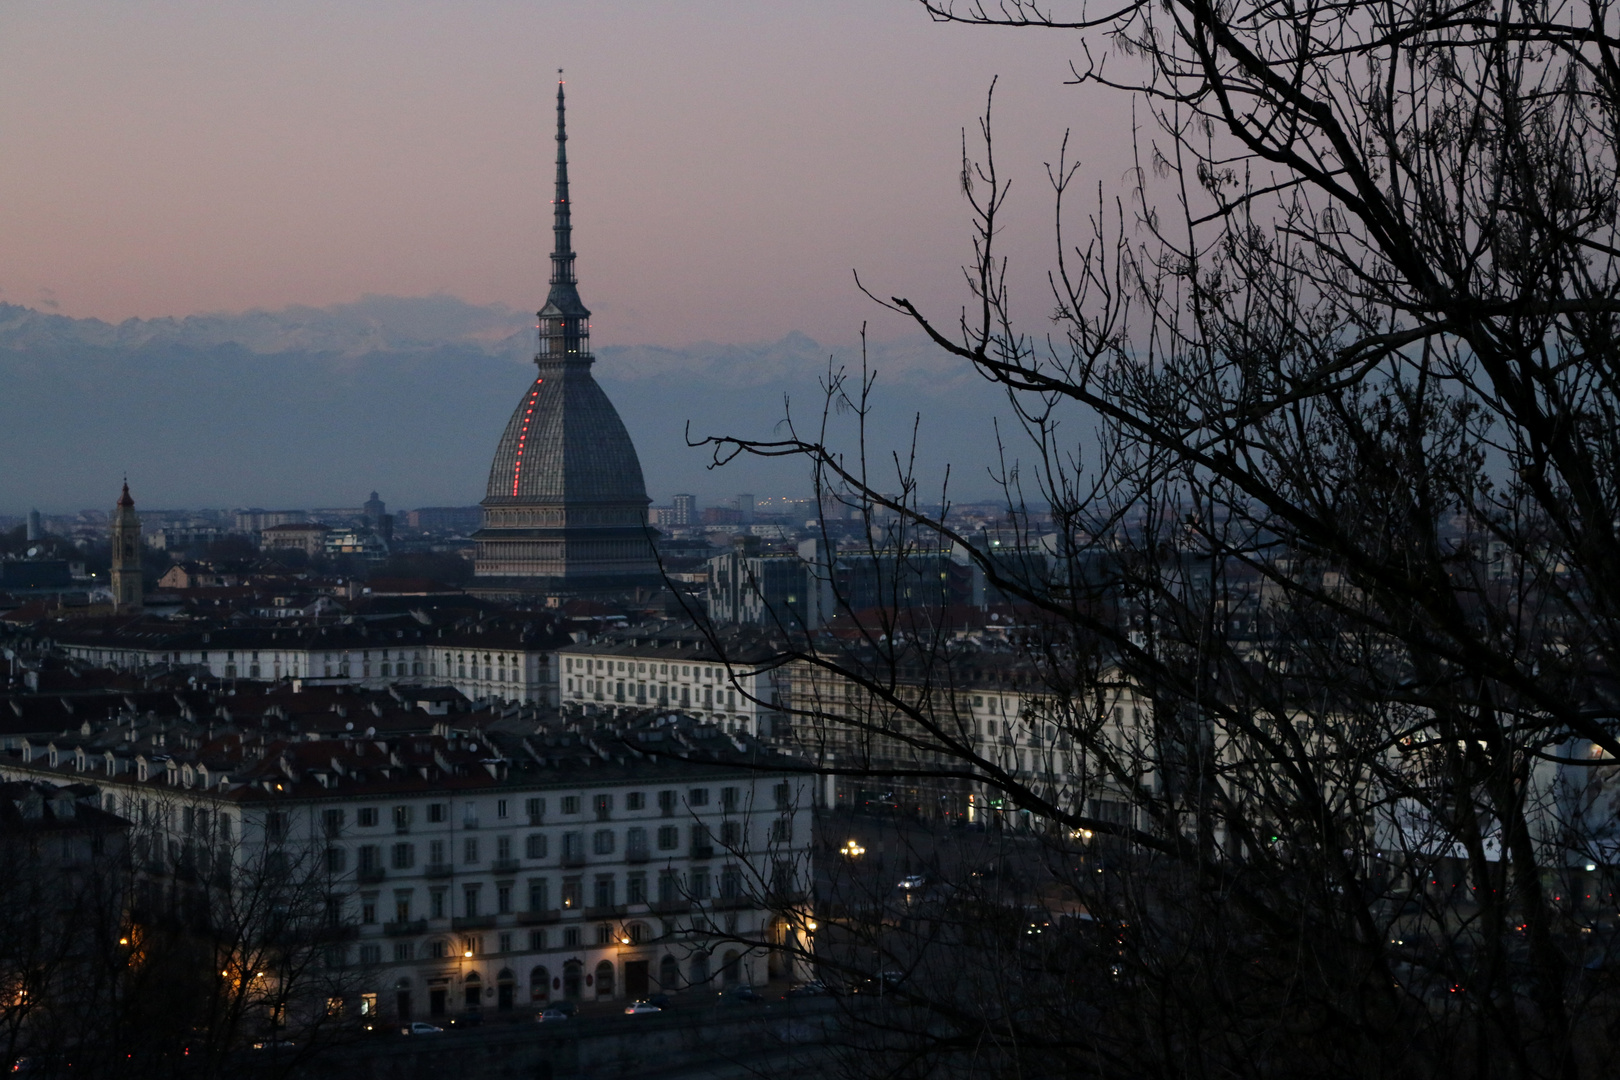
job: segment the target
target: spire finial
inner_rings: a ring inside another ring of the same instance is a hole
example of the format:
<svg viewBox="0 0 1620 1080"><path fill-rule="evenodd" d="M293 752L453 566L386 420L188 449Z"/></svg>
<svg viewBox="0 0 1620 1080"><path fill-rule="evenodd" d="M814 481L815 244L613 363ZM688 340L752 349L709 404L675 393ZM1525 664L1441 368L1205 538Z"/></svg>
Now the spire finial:
<svg viewBox="0 0 1620 1080"><path fill-rule="evenodd" d="M571 222L566 150L565 93L560 67L557 94L557 130L555 138L557 145L554 210L554 246L551 285L576 285L574 274L574 255L571 248Z"/></svg>

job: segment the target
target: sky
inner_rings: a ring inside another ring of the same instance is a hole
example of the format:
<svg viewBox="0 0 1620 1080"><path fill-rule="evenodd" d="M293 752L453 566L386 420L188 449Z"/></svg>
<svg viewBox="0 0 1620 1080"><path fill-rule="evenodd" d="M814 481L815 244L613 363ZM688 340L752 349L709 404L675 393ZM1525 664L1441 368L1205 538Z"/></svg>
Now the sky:
<svg viewBox="0 0 1620 1080"><path fill-rule="evenodd" d="M821 341L852 341L865 320L880 337L906 330L854 289L853 270L878 293L907 295L950 317L964 299L959 269L972 250L958 173L963 127L973 128L995 76L998 158L1014 185L1004 240L1018 302L1036 319L1049 309L1044 283L1053 248L1048 163L1070 129L1087 177L1115 186L1128 165L1129 104L1064 84L1078 42L1064 33L936 25L912 0L578 0L194 3L11 1L0 13L0 301L104 320L343 303L367 295L443 294L534 311L546 290L556 68L566 69L578 271L599 344L769 341L796 330Z"/></svg>

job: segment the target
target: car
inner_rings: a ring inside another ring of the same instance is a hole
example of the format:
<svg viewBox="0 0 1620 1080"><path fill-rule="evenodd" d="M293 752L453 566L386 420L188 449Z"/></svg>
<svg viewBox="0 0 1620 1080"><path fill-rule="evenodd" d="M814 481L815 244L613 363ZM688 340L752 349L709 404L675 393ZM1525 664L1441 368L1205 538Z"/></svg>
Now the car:
<svg viewBox="0 0 1620 1080"><path fill-rule="evenodd" d="M271 1037L253 1043L252 1048L257 1051L291 1049L296 1045L292 1040L283 1038Z"/></svg>
<svg viewBox="0 0 1620 1080"><path fill-rule="evenodd" d="M745 984L723 992L721 996L727 999L741 1003L752 1004L761 1003L766 999L751 987Z"/></svg>
<svg viewBox="0 0 1620 1080"><path fill-rule="evenodd" d="M637 1001L626 1007L623 1011L625 1015L640 1015L645 1014L658 1013L662 1011L660 1007L648 1001Z"/></svg>
<svg viewBox="0 0 1620 1080"><path fill-rule="evenodd" d="M420 1035L428 1035L443 1032L443 1028L433 1024L421 1021L416 1021L404 1026L401 1030L402 1034L415 1036Z"/></svg>
<svg viewBox="0 0 1620 1080"><path fill-rule="evenodd" d="M897 888L909 892L921 890L926 886L927 882L926 875L908 875L898 883Z"/></svg>
<svg viewBox="0 0 1620 1080"><path fill-rule="evenodd" d="M536 1016L536 1022L555 1022L568 1020L573 1016L571 1012L557 1006L549 1006L539 1012Z"/></svg>
<svg viewBox="0 0 1620 1080"><path fill-rule="evenodd" d="M800 984L789 989L786 995L789 998L798 998L828 996L829 990L823 982L816 980Z"/></svg>

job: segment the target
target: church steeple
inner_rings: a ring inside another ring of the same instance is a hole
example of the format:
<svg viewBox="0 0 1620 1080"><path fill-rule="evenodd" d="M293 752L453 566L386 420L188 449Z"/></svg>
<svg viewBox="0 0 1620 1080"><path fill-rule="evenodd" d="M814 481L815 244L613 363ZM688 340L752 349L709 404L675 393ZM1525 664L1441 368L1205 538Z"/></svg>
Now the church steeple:
<svg viewBox="0 0 1620 1080"><path fill-rule="evenodd" d="M551 254L552 270L549 293L545 304L539 313L539 350L535 361L542 365L570 360L589 360L589 310L584 307L578 293L574 267L575 256L571 242L571 208L566 154L565 89L563 81L559 78L557 93L557 146L554 209L554 249Z"/></svg>
<svg viewBox="0 0 1620 1080"><path fill-rule="evenodd" d="M143 605L143 589L140 560L141 542L141 523L134 510L134 502L130 494L126 478L111 521L111 561L110 584L115 612L122 614L139 611Z"/></svg>

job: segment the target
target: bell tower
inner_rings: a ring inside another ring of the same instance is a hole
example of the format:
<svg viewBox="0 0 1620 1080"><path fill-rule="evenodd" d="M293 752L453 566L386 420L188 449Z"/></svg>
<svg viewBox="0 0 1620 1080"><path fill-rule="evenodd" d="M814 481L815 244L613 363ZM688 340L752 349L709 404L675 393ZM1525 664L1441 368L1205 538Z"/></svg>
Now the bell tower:
<svg viewBox="0 0 1620 1080"><path fill-rule="evenodd" d="M115 613L137 613L143 606L143 587L140 564L141 538L141 523L134 510L134 505L126 480L112 518L111 531L111 589Z"/></svg>

